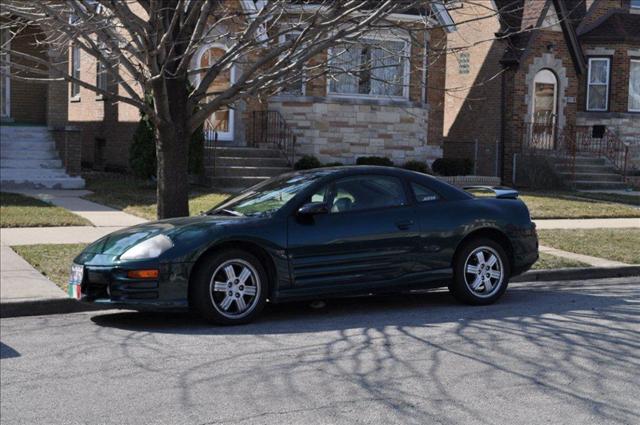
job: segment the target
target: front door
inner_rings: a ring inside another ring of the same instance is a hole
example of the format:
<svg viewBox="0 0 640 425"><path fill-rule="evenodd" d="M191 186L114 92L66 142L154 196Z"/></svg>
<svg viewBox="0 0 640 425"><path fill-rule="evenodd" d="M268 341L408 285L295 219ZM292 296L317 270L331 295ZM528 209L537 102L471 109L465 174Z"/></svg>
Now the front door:
<svg viewBox="0 0 640 425"><path fill-rule="evenodd" d="M309 201L326 203L330 209L328 213L316 215L311 218L290 217L288 228L288 251L295 289L302 290L309 288L323 288L330 292L348 291L388 285L412 271L419 242L419 226L416 219L414 207L409 205L403 183L397 177L382 175L362 175L342 178L318 191Z"/></svg>
<svg viewBox="0 0 640 425"><path fill-rule="evenodd" d="M8 53L0 53L0 118L10 118L10 79L9 75L10 71L10 58ZM8 50L10 49L10 44L9 29L0 29L0 44Z"/></svg>
<svg viewBox="0 0 640 425"><path fill-rule="evenodd" d="M212 140L217 133L218 140L223 141L232 141L234 134L233 130L234 120L234 111L227 107L215 112L209 117L205 123L205 139ZM233 82L233 68L221 72L208 88L207 94L209 99L216 96L228 88ZM210 47L201 54L198 65L202 68L207 68L215 63L215 61L226 53L225 49L221 47Z"/></svg>
<svg viewBox="0 0 640 425"><path fill-rule="evenodd" d="M540 149L553 149L555 142L555 129L557 110L557 80L554 73L546 69L538 72L535 77L534 82L534 100L532 122L533 147Z"/></svg>

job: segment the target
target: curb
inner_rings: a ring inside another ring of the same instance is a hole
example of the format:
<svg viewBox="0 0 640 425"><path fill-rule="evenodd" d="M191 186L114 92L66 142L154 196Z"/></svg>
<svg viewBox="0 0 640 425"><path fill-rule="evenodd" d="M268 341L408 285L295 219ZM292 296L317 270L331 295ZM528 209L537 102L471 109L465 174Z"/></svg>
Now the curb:
<svg viewBox="0 0 640 425"><path fill-rule="evenodd" d="M530 282L543 281L566 280L585 280L636 276L640 276L640 265L631 265L633 266L612 267L608 268L602 267L578 268L567 268L544 270L529 271L519 276L514 277L510 282Z"/></svg>
<svg viewBox="0 0 640 425"><path fill-rule="evenodd" d="M0 318L41 315L62 314L91 311L105 310L111 308L80 302L71 298L56 298L52 299L38 299L8 302L0 303ZM606 268L571 268L531 271L525 273L512 279L511 282L537 282L563 280L585 280L636 276L640 276L640 265Z"/></svg>
<svg viewBox="0 0 640 425"><path fill-rule="evenodd" d="M16 301L2 302L0 305L0 318L5 318L27 316L74 313L78 312L102 310L106 308L103 307L79 302L73 298L62 298L40 299L35 299Z"/></svg>

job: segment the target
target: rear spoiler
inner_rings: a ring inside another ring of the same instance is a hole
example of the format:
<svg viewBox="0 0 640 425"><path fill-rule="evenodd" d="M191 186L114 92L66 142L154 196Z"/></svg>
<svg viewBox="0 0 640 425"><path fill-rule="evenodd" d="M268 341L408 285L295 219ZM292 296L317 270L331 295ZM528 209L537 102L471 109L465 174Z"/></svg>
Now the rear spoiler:
<svg viewBox="0 0 640 425"><path fill-rule="evenodd" d="M487 186L468 186L462 188L468 192L480 191L481 192L493 192L496 198L503 199L516 199L519 195L518 191L510 188L505 187Z"/></svg>

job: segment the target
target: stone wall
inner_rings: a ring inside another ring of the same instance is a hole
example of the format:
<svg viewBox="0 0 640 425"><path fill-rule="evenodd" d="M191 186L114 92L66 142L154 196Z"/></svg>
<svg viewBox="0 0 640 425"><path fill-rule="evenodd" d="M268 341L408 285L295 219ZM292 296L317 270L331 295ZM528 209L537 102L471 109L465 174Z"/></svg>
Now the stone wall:
<svg viewBox="0 0 640 425"><path fill-rule="evenodd" d="M313 155L324 162L340 161L346 164L353 164L360 156L386 156L399 165L409 160L425 161L430 163L442 155L441 147L428 144L428 108L419 103L399 101L324 97L282 97L271 98L268 108L280 111L297 136L297 155Z"/></svg>

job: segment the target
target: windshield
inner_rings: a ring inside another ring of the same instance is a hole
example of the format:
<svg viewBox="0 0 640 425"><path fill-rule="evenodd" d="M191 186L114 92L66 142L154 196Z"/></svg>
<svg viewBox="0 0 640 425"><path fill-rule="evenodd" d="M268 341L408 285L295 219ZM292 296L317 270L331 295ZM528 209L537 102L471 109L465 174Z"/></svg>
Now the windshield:
<svg viewBox="0 0 640 425"><path fill-rule="evenodd" d="M230 199L215 207L207 213L211 215L216 214L222 214L240 216L266 216L271 215L279 210L293 198L316 180L324 175L315 173L298 175L292 174L277 177L248 189L237 196Z"/></svg>

